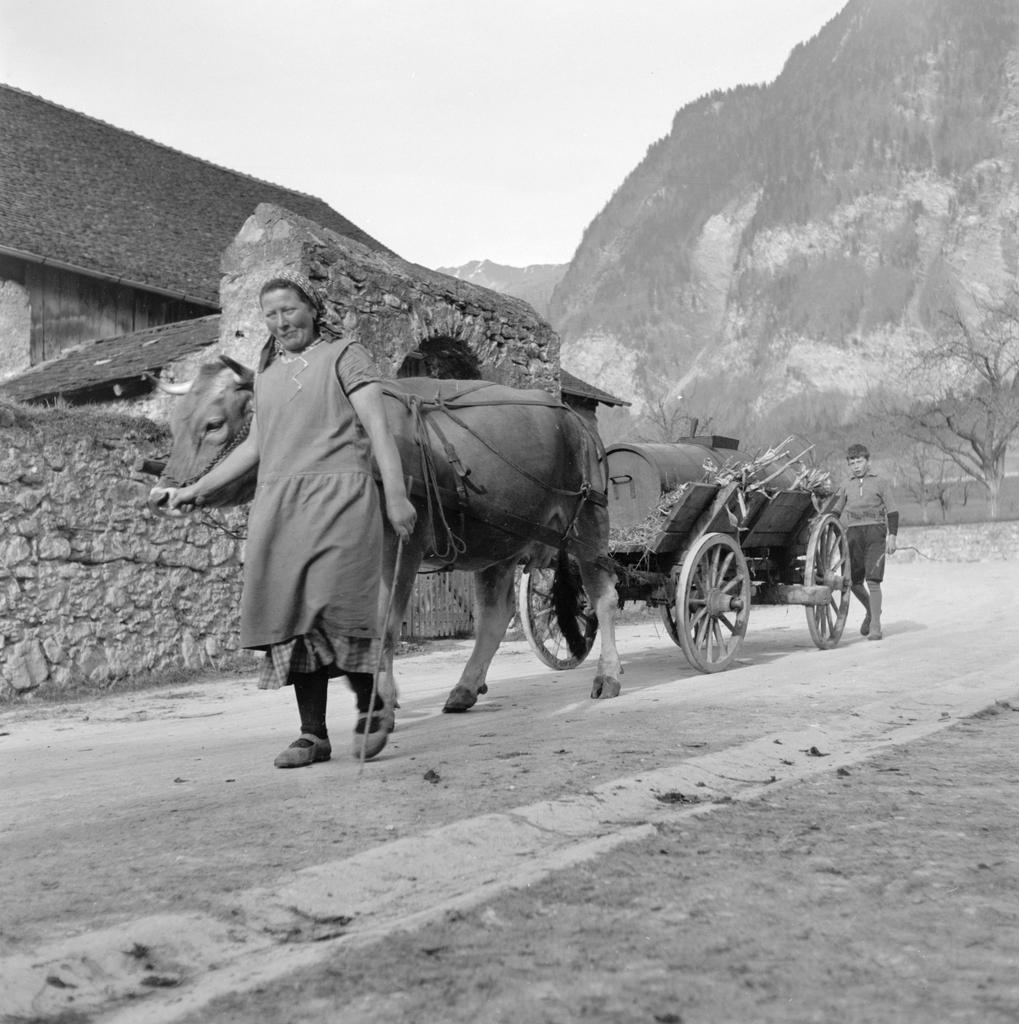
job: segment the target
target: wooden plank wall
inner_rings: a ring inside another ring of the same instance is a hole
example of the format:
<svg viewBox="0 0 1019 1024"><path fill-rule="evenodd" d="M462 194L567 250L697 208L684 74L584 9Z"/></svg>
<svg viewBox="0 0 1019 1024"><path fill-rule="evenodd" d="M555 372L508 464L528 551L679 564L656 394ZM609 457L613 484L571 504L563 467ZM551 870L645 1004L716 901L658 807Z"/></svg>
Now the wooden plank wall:
<svg viewBox="0 0 1019 1024"><path fill-rule="evenodd" d="M450 572L418 575L402 633L405 639L433 639L471 636L474 628L473 612L475 593L473 573Z"/></svg>
<svg viewBox="0 0 1019 1024"><path fill-rule="evenodd" d="M24 273L31 309L30 361L32 365L54 358L67 349L80 344L115 337L145 328L208 315L210 308L133 289L124 285L92 278L45 265L26 263Z"/></svg>

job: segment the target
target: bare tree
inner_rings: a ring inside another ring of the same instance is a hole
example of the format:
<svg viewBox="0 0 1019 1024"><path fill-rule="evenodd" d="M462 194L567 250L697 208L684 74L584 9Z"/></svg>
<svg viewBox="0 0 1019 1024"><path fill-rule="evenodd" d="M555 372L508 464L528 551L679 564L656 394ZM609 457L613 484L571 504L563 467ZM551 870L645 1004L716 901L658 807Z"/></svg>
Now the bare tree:
<svg viewBox="0 0 1019 1024"><path fill-rule="evenodd" d="M991 519L996 518L1008 447L1019 430L1019 292L999 301L972 299L972 312L968 314L957 304L944 314L933 346L925 351L913 374L918 398L908 409L899 411L897 419L904 435L937 450L966 475L986 488Z"/></svg>
<svg viewBox="0 0 1019 1024"><path fill-rule="evenodd" d="M709 431L714 419L713 415L702 416L683 411L682 398L650 399L640 421L639 439L648 442L674 442L682 438Z"/></svg>
<svg viewBox="0 0 1019 1024"><path fill-rule="evenodd" d="M904 488L920 507L923 523L930 522L929 506L934 503L941 509L942 519L945 520L953 499L954 483L948 472L952 464L948 458L930 445L914 443L892 460Z"/></svg>

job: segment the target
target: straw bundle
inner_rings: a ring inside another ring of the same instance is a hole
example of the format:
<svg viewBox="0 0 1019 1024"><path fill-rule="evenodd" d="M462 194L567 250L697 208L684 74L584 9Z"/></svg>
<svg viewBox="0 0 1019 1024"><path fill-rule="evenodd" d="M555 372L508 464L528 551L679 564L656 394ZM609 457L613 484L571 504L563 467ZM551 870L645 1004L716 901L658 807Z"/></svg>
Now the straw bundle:
<svg viewBox="0 0 1019 1024"><path fill-rule="evenodd" d="M642 521L627 528L610 528L610 549L625 549L646 548L657 535L673 510L690 487L690 483L685 483L676 488L662 493L657 503L654 504Z"/></svg>
<svg viewBox="0 0 1019 1024"><path fill-rule="evenodd" d="M744 463L731 458L720 464L710 458L705 461L704 466L707 481L724 487L734 482L745 495L755 491L764 491L769 497L778 489L768 486L789 469L797 473L791 485L783 482L783 489L804 491L822 497L833 493L834 489L828 471L809 467L802 460L813 449L812 444L797 455L791 457L790 450L795 438L790 436L779 445L770 448Z"/></svg>

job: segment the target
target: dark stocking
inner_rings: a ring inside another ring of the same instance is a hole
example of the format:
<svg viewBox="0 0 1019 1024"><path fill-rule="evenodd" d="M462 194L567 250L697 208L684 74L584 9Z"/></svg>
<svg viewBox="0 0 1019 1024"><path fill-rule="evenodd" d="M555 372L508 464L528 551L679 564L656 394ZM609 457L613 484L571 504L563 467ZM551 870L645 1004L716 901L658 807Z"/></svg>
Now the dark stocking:
<svg viewBox="0 0 1019 1024"><path fill-rule="evenodd" d="M311 673L301 673L295 675L294 689L300 716L302 733L308 733L323 739L329 738L326 727L326 713L328 686L328 676L324 668Z"/></svg>

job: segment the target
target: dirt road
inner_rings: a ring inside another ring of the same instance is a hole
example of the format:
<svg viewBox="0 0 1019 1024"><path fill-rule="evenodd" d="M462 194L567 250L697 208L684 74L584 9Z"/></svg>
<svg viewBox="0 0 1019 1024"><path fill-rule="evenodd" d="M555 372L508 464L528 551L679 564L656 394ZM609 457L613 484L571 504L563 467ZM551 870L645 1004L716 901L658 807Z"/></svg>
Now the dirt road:
<svg viewBox="0 0 1019 1024"><path fill-rule="evenodd" d="M1007 563L896 565L887 584L886 640L871 644L852 633L831 653L812 648L800 609L755 608L740 667L715 677L693 674L653 617L621 630L624 694L612 702L587 699L594 666L551 674L519 643L506 645L493 666L489 696L464 717L439 713L468 647L450 643L400 661L400 726L384 756L361 770L344 749L353 721L351 697L333 691L334 761L291 773L272 770L272 757L294 732L290 694L258 692L252 679L206 681L176 691L130 694L61 708L15 709L0 715L1 810L0 1019L84 1021L297 1021L312 1007L328 1020L460 1021L681 1020L992 1020L1016 1003L1015 860L1000 830L1016 826L1016 730L1006 713L946 730L966 715L1018 695L1016 584ZM953 884L960 849L979 849L979 889ZM966 808L983 824L956 830L950 819ZM941 985L961 998L927 1004ZM986 979L971 974L976 961L989 963ZM980 1002L961 999L979 980ZM953 988L959 966L971 972Z"/></svg>

